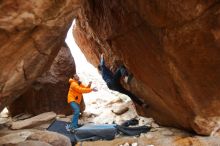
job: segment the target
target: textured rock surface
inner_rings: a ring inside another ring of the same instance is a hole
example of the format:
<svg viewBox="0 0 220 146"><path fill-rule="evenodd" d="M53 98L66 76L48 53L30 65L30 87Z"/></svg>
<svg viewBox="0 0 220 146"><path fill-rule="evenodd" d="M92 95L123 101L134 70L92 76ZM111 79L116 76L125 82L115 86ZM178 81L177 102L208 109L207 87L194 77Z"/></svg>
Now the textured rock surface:
<svg viewBox="0 0 220 146"><path fill-rule="evenodd" d="M2 136L1 134L0 141L0 145L9 144L14 144L22 142L26 140L28 136L29 136L34 133L30 131L22 131L20 132L16 132L4 135Z"/></svg>
<svg viewBox="0 0 220 146"><path fill-rule="evenodd" d="M197 146L217 146L220 144L219 133L219 128L215 130L212 136L200 136L180 130L169 127L158 126L152 118L139 117L136 113L135 109L132 104L128 97L110 90L106 90L106 86L99 76L89 75L86 71L85 77L90 80L98 82L99 88L99 92L95 92L98 94L91 95L92 100L87 100L87 97L85 97L85 101L88 106L87 111L80 120L79 122L84 124L89 123L103 124L107 122L111 124L113 123L121 124L125 122L125 120L131 119L135 117L139 120L139 126L146 125L152 126L151 130L147 133L143 133L139 136L126 136L120 134L116 136L114 140L108 141L103 140L95 141L87 141L79 142L75 145L80 146L80 145L85 146L119 146L127 144L131 146L136 143L139 146ZM6 145L13 146L9 144L12 143L16 146L19 144L25 144L31 141L41 142L38 144L41 146L42 142L50 143L52 145L64 145L67 139L53 133L48 133L48 131L45 131L48 126L40 129L44 131L35 130L40 128L38 126L33 129L15 130L10 130L6 128L8 124L1 125L0 130L0 145ZM129 111L128 111L122 115L116 115L110 110L121 106L121 107L125 106L129 107ZM57 115L57 119L59 116L59 120L70 122L71 118L70 116L66 117L63 115ZM126 105L118 99L120 99L123 101L127 101L127 105ZM7 119L11 121L11 118ZM50 122L46 124L52 124Z"/></svg>
<svg viewBox="0 0 220 146"><path fill-rule="evenodd" d="M54 58L57 54L63 44L68 29L75 15L76 10L79 6L79 0L67 0L49 1L39 0L35 1L17 0L2 0L0 3L0 40L1 38L0 47L0 111L7 105L8 105L20 95L33 81L49 68Z"/></svg>
<svg viewBox="0 0 220 146"><path fill-rule="evenodd" d="M49 144L48 143L39 141L27 140L28 141L21 142L17 144L11 145L12 146L53 146Z"/></svg>
<svg viewBox="0 0 220 146"><path fill-rule="evenodd" d="M128 111L130 109L125 105L118 107L111 110L111 111L117 115L121 115Z"/></svg>
<svg viewBox="0 0 220 146"><path fill-rule="evenodd" d="M9 106L9 110L11 115L16 115L22 113L26 113L39 114L44 112L53 111L59 114L71 114L72 112L70 107L67 102L67 95L69 87L69 83L68 81L71 76L76 72L75 68L75 64L72 56L68 47L62 47L49 70L36 80L32 85L21 97L16 100Z"/></svg>
<svg viewBox="0 0 220 146"><path fill-rule="evenodd" d="M42 131L31 129L27 130L19 131L14 131L14 133L10 133L4 136L1 136L0 139L0 145L9 146L71 146L71 143L69 138L65 136L55 132L43 131Z"/></svg>
<svg viewBox="0 0 220 146"><path fill-rule="evenodd" d="M80 43L77 43L79 47L83 53L84 54L86 55L87 61L88 59L91 63L95 64L98 64L99 62L99 58L98 60L99 55L98 55L101 50L98 48L100 48L99 43L96 42L92 36L86 34L85 32L81 31L80 25L77 25L77 27L74 27L73 32L74 39L77 41L78 40L80 40Z"/></svg>
<svg viewBox="0 0 220 146"><path fill-rule="evenodd" d="M38 141L26 140L28 141L24 141L16 144L6 144L3 146L53 146L45 142Z"/></svg>
<svg viewBox="0 0 220 146"><path fill-rule="evenodd" d="M205 122L219 123L216 121L209 121L208 119L216 120L220 115L220 97L220 76L220 62L219 58L220 50L220 4L218 0L182 1L178 1L166 0L162 1L158 0L154 1L146 0L129 1L94 0L90 1L85 1L78 17L74 34L77 43L84 51L93 64L97 65L99 53L104 52L106 55L106 63L111 66L115 56L123 61L126 66L134 75L130 88L134 93L150 105L146 110L137 106L138 112L147 116L153 116L155 120L164 125L175 126L190 130L194 129L197 133L204 134L209 134L215 126ZM197 121L197 116L205 119ZM86 53L92 50L94 53ZM210 131L205 130L204 127Z"/></svg>
<svg viewBox="0 0 220 146"><path fill-rule="evenodd" d="M14 122L12 122L11 129L18 129L27 128L34 127L34 126L42 124L54 119L55 119L56 115L56 113L52 112L46 112L48 113L43 113L34 117L27 119Z"/></svg>
<svg viewBox="0 0 220 146"><path fill-rule="evenodd" d="M27 138L29 140L33 140L45 142L51 144L53 146L71 146L71 143L69 138L63 135L56 132L42 131L34 133Z"/></svg>

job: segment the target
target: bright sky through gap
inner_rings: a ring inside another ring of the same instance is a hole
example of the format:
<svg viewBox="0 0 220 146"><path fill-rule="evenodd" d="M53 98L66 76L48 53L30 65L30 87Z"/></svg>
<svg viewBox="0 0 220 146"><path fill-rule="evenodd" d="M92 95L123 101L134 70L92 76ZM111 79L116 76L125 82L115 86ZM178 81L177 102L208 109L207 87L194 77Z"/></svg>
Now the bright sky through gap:
<svg viewBox="0 0 220 146"><path fill-rule="evenodd" d="M75 62L77 71L75 72L80 73L87 71L95 73L96 71L96 75L98 73L96 68L87 61L84 55L81 51L80 49L75 42L74 38L73 37L73 32L72 34L73 27L75 23L75 20L74 20L67 34L67 36L65 40L65 41L69 47Z"/></svg>
<svg viewBox="0 0 220 146"><path fill-rule="evenodd" d="M84 94L83 96L89 98L84 98L85 102L87 103L88 101L93 99L92 96L94 97L98 97L101 95L99 95L100 93L104 96L106 96L106 93L104 92L108 92L108 89L100 74L99 74L97 69L87 61L84 55L81 51L80 49L75 42L72 32L75 21L73 21L73 23L68 32L65 41L70 49L71 52L75 62L76 67L76 71L79 76L80 76L80 80L85 84L88 84L89 81L92 81L92 87L97 87L99 91L99 92L92 92L89 94ZM109 98L110 100L110 97Z"/></svg>

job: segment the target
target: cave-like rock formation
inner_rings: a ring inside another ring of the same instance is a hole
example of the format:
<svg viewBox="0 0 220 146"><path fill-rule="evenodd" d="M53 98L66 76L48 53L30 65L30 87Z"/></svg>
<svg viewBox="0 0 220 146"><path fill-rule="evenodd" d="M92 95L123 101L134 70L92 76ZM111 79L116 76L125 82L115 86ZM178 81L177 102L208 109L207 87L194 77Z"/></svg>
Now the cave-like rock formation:
<svg viewBox="0 0 220 146"><path fill-rule="evenodd" d="M72 114L72 111L70 107L67 102L67 95L69 87L69 81L68 83L69 78L73 76L76 72L75 68L75 64L73 58L69 49L66 45L64 48L63 46L54 60L52 66L51 66L49 71L45 72L41 77L37 78L28 90L20 97L13 102L9 107L10 114L13 116L22 113L29 113L37 115L38 114L45 112L53 111L57 113L58 114L68 114L66 115Z"/></svg>
<svg viewBox="0 0 220 146"><path fill-rule="evenodd" d="M134 78L130 86L130 90L150 105L149 108L145 109L138 107L138 111L146 116L152 116L160 123L164 125L174 126L195 131L200 134L209 134L217 124L220 114L220 55L220 0L205 0L195 1L187 0L183 1L163 0L153 0L155 1L145 0L128 1L120 0L92 0L85 1L78 17L74 31L76 41L83 51L93 64L97 65L99 54L104 51L109 66L115 58L120 58L129 70L134 74ZM93 53L87 53L92 50Z"/></svg>
<svg viewBox="0 0 220 146"><path fill-rule="evenodd" d="M1 0L0 3L0 69L0 111L7 105L11 103L25 91L32 82L44 72L48 70L55 57L62 46L67 32L79 6L79 0L58 0L54 1L42 0L31 1L23 0Z"/></svg>
<svg viewBox="0 0 220 146"><path fill-rule="evenodd" d="M220 0L205 0L195 1L187 0L183 1L163 0L135 0L88 0L60 0L52 1L38 0L34 1L18 0L0 0L0 7L0 110L11 103L29 88L36 79L49 69L55 57L63 44L66 33L72 20L76 15L77 19L74 35L78 44L81 48L89 60L95 65L97 65L100 53L104 52L106 56L106 63L111 66L114 60L120 59L134 76L131 84L127 87L135 94L143 99L150 107L145 109L137 106L138 112L146 116L152 116L161 124L183 128L189 130L193 130L200 134L210 134L214 127L216 127L220 114L220 89L219 91L220 83L220 61L219 57L220 51Z"/></svg>

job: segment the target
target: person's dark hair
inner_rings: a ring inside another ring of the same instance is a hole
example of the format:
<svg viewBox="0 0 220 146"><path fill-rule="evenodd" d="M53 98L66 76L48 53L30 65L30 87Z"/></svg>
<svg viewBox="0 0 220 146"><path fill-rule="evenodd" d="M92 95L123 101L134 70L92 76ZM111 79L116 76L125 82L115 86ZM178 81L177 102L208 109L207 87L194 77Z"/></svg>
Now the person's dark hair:
<svg viewBox="0 0 220 146"><path fill-rule="evenodd" d="M97 65L99 66L97 67L100 72L101 70L101 65Z"/></svg>

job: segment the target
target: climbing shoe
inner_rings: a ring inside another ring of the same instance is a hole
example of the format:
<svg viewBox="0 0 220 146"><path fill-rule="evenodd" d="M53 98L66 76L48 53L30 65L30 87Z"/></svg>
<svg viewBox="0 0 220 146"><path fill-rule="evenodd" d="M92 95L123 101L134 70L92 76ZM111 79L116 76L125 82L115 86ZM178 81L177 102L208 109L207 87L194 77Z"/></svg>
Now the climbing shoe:
<svg viewBox="0 0 220 146"><path fill-rule="evenodd" d="M75 129L71 124L67 124L65 127L67 131L72 133L75 132L76 127Z"/></svg>
<svg viewBox="0 0 220 146"><path fill-rule="evenodd" d="M133 126L134 125L138 125L139 121L137 119L133 118L133 119L128 120L121 124L121 126L123 126L128 127L132 125Z"/></svg>
<svg viewBox="0 0 220 146"><path fill-rule="evenodd" d="M71 124L67 124L65 127L68 132L70 132L71 128L72 128Z"/></svg>
<svg viewBox="0 0 220 146"><path fill-rule="evenodd" d="M84 124L78 124L78 127L80 127L84 126Z"/></svg>

